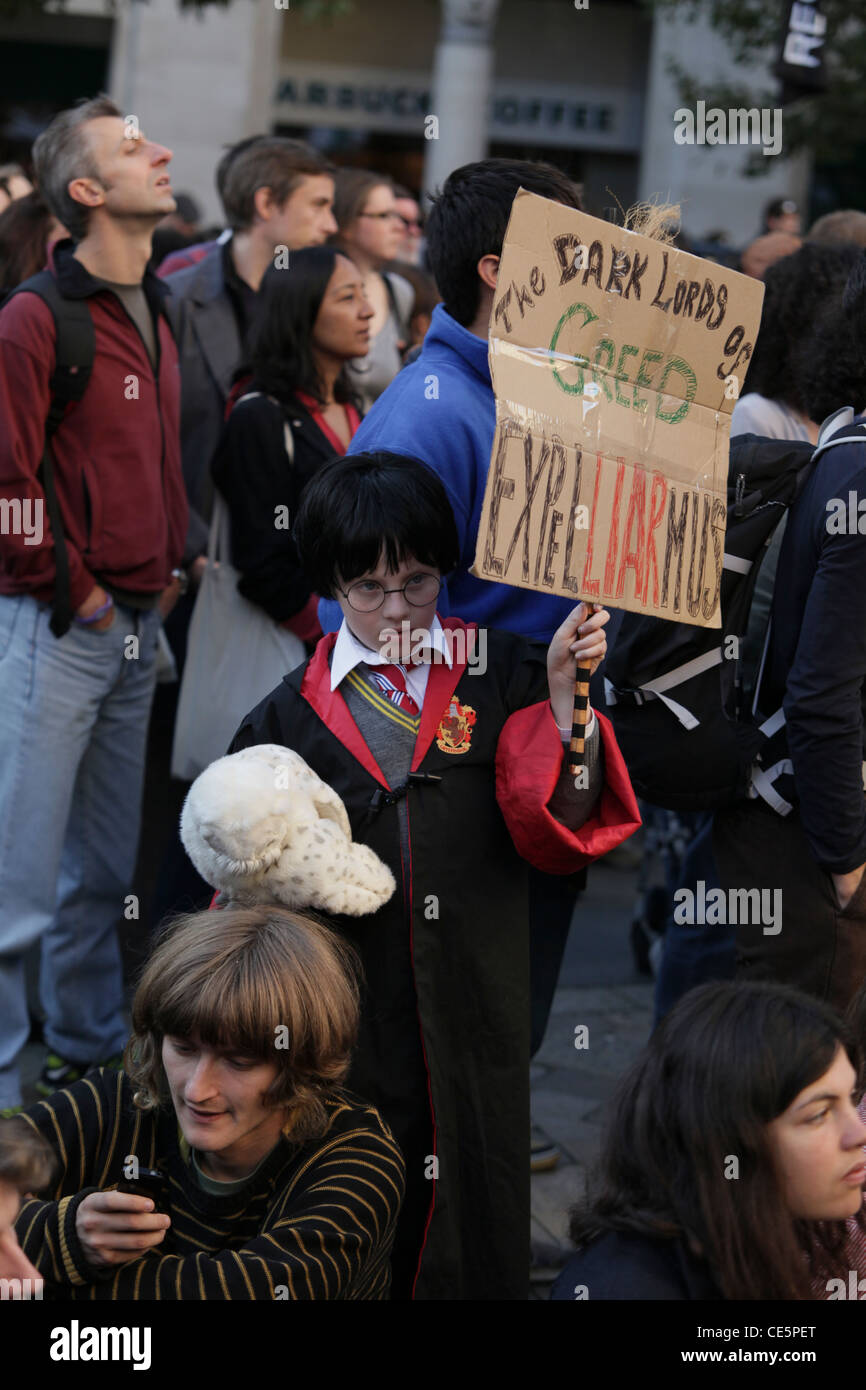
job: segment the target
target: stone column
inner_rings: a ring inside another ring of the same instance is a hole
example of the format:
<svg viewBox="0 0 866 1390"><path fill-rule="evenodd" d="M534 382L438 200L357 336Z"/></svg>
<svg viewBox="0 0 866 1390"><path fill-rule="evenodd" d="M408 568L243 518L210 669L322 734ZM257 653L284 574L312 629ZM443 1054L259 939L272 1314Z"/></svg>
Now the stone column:
<svg viewBox="0 0 866 1390"><path fill-rule="evenodd" d="M443 10L442 30L434 58L431 111L425 126L426 149L424 192L433 191L443 183L451 171L465 163L483 158L487 152L489 108L493 71L493 34L499 0L442 0Z"/></svg>
<svg viewBox="0 0 866 1390"><path fill-rule="evenodd" d="M120 0L113 37L109 85L110 93L127 114L136 114L147 135L170 147L174 155L171 168L173 189L193 193L202 205L205 222L221 222L223 217L214 186L214 169L225 145L270 128L270 107L279 59L279 28L285 12L276 8L272 0L236 0L225 9L213 5L201 14L181 9L176 0Z"/></svg>

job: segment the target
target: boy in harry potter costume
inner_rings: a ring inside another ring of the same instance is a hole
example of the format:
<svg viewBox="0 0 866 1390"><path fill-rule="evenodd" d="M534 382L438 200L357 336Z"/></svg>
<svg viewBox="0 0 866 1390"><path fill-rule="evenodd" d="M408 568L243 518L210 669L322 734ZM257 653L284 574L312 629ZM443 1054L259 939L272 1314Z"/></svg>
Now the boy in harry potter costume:
<svg viewBox="0 0 866 1390"><path fill-rule="evenodd" d="M609 723L596 713L587 728L584 774L576 778L567 770L576 660L601 662L608 614L577 605L545 648L499 630L479 635L475 625L436 614L448 611L443 576L458 563L459 549L453 516L442 483L426 465L404 456L378 452L333 460L309 484L295 530L303 565L316 592L338 599L344 616L340 631L323 636L314 653L245 718L230 752L265 742L292 747L344 801L355 839L370 846L394 872L399 890L385 907L363 918L333 920L361 954L366 978L360 1037L348 1085L380 1109L402 1149L407 1163L407 1191L394 1248L392 1298L525 1300L529 1273L529 1022L528 863L548 873L574 873L625 840L640 824L636 801Z"/></svg>

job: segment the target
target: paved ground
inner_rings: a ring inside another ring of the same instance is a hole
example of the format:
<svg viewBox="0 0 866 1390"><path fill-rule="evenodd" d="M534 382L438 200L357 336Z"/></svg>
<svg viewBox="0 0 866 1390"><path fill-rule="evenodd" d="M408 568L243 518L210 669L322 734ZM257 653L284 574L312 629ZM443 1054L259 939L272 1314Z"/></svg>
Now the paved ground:
<svg viewBox="0 0 866 1390"><path fill-rule="evenodd" d="M591 871L588 886L575 914L561 976L544 1042L531 1070L533 1119L558 1143L564 1155L556 1170L532 1176L532 1239L549 1244L560 1244L567 1255L567 1211L582 1191L586 1172L598 1151L605 1107L620 1076L643 1046L650 1031L652 1016L652 983L637 973L629 945L629 931L636 890L635 869L601 865ZM533 1298L547 1298L547 1286L533 1286ZM586 1047L576 1048L575 1042L586 1042Z"/></svg>

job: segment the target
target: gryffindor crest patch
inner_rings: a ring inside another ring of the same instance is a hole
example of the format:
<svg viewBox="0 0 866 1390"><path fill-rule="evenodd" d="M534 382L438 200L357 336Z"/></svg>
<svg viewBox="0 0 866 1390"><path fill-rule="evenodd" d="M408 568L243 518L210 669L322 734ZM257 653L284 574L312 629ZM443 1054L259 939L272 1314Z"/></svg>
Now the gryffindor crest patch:
<svg viewBox="0 0 866 1390"><path fill-rule="evenodd" d="M471 730L476 721L476 712L472 707L460 703L453 695L447 710L440 721L436 735L436 745L442 752L450 754L460 754L469 750L471 742Z"/></svg>

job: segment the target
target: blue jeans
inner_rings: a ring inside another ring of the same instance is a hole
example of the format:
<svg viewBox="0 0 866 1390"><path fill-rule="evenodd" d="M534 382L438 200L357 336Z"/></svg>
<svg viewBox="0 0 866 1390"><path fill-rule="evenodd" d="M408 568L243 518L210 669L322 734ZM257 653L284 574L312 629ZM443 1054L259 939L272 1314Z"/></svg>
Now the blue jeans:
<svg viewBox="0 0 866 1390"><path fill-rule="evenodd" d="M72 1060L96 1063L122 1050L128 1034L124 1016L122 965L116 927L123 914L137 855L147 727L155 683L155 664L160 618L156 610L141 612L118 604L112 626L100 633L75 625L59 640L49 631L49 607L25 595L0 598L0 1108L21 1103L16 1059L29 1034L23 955L41 937L40 995L46 1016L45 1037L51 1049Z"/></svg>
<svg viewBox="0 0 866 1390"><path fill-rule="evenodd" d="M727 925L680 925L674 919L672 909L666 924L663 941L663 951L655 988L654 1028L683 995L700 984L716 980L733 979L735 972L735 928ZM707 889L719 887L719 877L713 852L713 813L704 813L697 820L696 832L686 851L677 882L670 885L670 896L678 888L688 888L695 893L699 880L704 880Z"/></svg>

